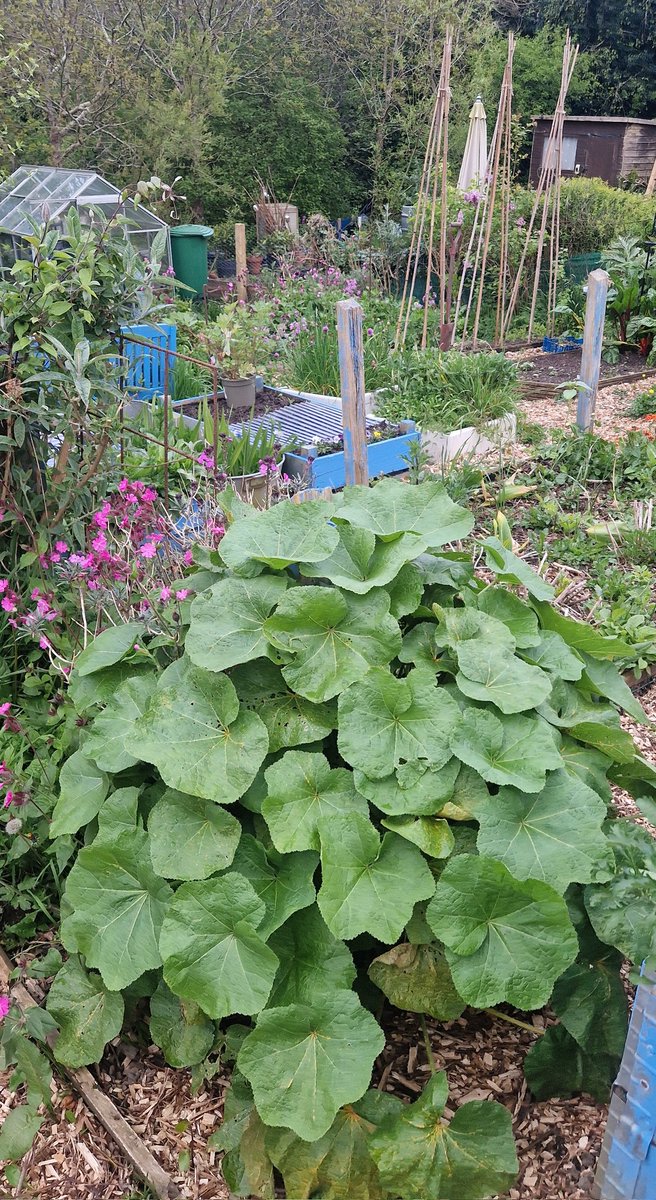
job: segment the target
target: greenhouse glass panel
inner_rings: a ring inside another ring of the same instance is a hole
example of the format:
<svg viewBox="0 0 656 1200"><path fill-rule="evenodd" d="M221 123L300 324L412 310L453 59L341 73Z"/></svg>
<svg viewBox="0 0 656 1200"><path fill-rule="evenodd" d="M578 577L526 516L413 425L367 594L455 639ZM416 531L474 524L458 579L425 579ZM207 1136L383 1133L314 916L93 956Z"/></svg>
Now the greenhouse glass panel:
<svg viewBox="0 0 656 1200"><path fill-rule="evenodd" d="M121 190L94 171L71 170L41 166L22 166L0 185L0 235L9 235L0 248L0 272L4 275L17 256L29 256L29 248L20 246L20 238L33 234L36 228L48 221L59 227L71 206L76 208L84 225L94 224L93 208L98 208L105 216L122 215L127 220L116 225L116 236L125 236L134 241L140 253L148 253L155 237L162 229L168 231L167 223L142 206L136 206L132 200L121 202ZM167 237L166 261L170 263L170 248Z"/></svg>

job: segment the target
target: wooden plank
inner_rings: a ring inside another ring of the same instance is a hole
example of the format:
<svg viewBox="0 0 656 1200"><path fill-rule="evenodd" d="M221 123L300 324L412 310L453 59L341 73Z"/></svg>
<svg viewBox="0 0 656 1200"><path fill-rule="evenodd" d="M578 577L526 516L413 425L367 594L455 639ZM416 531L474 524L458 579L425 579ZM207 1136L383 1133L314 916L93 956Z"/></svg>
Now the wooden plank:
<svg viewBox="0 0 656 1200"><path fill-rule="evenodd" d="M336 302L344 441L345 471L346 485L361 484L367 485L369 481L366 432L365 387L363 337L363 309L355 299Z"/></svg>
<svg viewBox="0 0 656 1200"><path fill-rule="evenodd" d="M299 504L309 501L317 501L330 500L333 495L333 491L329 486L324 488L312 488L304 489L296 493L292 497L292 503Z"/></svg>
<svg viewBox="0 0 656 1200"><path fill-rule="evenodd" d="M579 381L583 386L579 388L577 411L577 427L583 431L590 431L593 425L596 397L599 379L608 287L610 280L608 274L600 268L589 274L585 318L584 337Z"/></svg>
<svg viewBox="0 0 656 1200"><path fill-rule="evenodd" d="M58 1071L70 1081L82 1097L87 1105L114 1140L133 1169L148 1186L159 1200L180 1200L181 1194L175 1183L149 1151L143 1141L132 1129L86 1068L69 1069L55 1063ZM22 984L10 980L14 965L1 947L0 950L0 984L10 988L11 997L23 1011L38 1004Z"/></svg>
<svg viewBox="0 0 656 1200"><path fill-rule="evenodd" d="M235 223L235 247L236 269L236 290L238 300L247 301L247 279L248 275L246 249L246 233L245 224L241 223Z"/></svg>

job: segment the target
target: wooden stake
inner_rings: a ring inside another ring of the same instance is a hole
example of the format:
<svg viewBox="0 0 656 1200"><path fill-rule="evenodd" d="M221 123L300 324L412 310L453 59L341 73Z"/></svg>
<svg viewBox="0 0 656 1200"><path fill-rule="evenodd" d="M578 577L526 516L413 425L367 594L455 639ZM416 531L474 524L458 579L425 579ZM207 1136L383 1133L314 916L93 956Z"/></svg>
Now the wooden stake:
<svg viewBox="0 0 656 1200"><path fill-rule="evenodd" d="M599 379L608 287L610 282L608 274L602 268L589 273L585 318L584 337L579 381L583 386L579 388L577 411L577 427L584 432L590 432L593 425L597 390Z"/></svg>
<svg viewBox="0 0 656 1200"><path fill-rule="evenodd" d="M344 441L345 481L347 486L357 484L367 485L369 481L366 430L365 389L363 337L363 309L355 299L336 302Z"/></svg>
<svg viewBox="0 0 656 1200"><path fill-rule="evenodd" d="M651 171L648 183L647 184L645 195L652 196L656 188L656 160L655 158Z"/></svg>
<svg viewBox="0 0 656 1200"><path fill-rule="evenodd" d="M245 224L241 223L235 223L235 230L236 283L236 291L238 300L242 301L246 301L247 297L247 280L246 233Z"/></svg>
<svg viewBox="0 0 656 1200"><path fill-rule="evenodd" d="M441 185L439 272L440 288L440 326L443 322L443 307L445 260L446 214L446 190L447 178L446 167L448 148L448 114L450 98L449 84L451 64L452 40L452 30L447 28L445 39L438 92L438 112L435 149L433 165L433 186L428 249L427 254L427 280L424 298L424 314L421 345L422 350L426 349L431 278L433 271L434 236L440 163L441 163Z"/></svg>
<svg viewBox="0 0 656 1200"><path fill-rule="evenodd" d="M430 166L432 159L434 144L434 137L438 118L439 94L437 94L433 108L418 194L418 198L412 228L411 240L405 274L404 285L397 323L394 346L395 351L401 344L401 334L406 305L406 301L412 306L412 291L416 277L417 267L416 248L421 239L418 235L420 211L422 207L427 178L429 178ZM413 266L414 261L414 275L408 298L408 289Z"/></svg>
<svg viewBox="0 0 656 1200"><path fill-rule="evenodd" d="M445 81L443 111L443 121L444 125L442 163L440 217L439 272L439 310L440 344L441 349L448 349L451 331L446 329L449 314L447 310L447 294L448 284L446 260L446 245L448 220L447 205L448 126L451 92L449 87L452 49L452 32L449 28L445 48ZM429 257L429 274L431 264Z"/></svg>

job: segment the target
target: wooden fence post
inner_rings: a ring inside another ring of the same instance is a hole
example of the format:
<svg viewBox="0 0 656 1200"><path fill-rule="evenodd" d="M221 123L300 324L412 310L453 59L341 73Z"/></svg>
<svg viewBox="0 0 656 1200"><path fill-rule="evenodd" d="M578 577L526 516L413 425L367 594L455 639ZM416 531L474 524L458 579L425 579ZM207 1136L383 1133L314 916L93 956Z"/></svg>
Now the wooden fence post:
<svg viewBox="0 0 656 1200"><path fill-rule="evenodd" d="M599 379L608 287L610 282L608 274L603 269L596 269L589 274L586 306L584 335L579 383L585 386L579 387L576 422L579 429L588 433L593 426L597 390Z"/></svg>
<svg viewBox="0 0 656 1200"><path fill-rule="evenodd" d="M362 484L367 485L369 481L366 430L365 390L363 336L363 310L355 299L336 302L344 441L345 477L346 485Z"/></svg>
<svg viewBox="0 0 656 1200"><path fill-rule="evenodd" d="M246 246L246 235L245 224L241 223L235 223L235 247L236 269L236 290L238 300L246 301L247 297L247 286L246 282L248 273L247 267Z"/></svg>

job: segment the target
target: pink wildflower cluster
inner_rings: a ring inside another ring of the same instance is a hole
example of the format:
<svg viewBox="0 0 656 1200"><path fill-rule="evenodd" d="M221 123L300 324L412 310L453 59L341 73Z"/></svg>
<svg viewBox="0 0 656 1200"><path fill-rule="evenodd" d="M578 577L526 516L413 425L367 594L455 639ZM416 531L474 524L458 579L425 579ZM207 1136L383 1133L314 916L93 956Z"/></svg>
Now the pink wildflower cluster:
<svg viewBox="0 0 656 1200"><path fill-rule="evenodd" d="M7 809L12 806L20 807L26 803L29 798L27 791L21 790L16 790L14 786L14 774L8 767L4 760L0 762L0 790L5 791L3 802L3 808ZM10 705L1 705L0 709L9 709ZM5 721L5 729L9 726Z"/></svg>
<svg viewBox="0 0 656 1200"><path fill-rule="evenodd" d="M1 608L10 615L7 623L14 628L24 627L33 632L37 632L43 628L45 622L52 622L58 617L59 613L52 605L53 597L51 593L43 592L38 588L34 588L30 595L30 601L34 603L34 607L23 606L20 596L9 587L8 580L0 579Z"/></svg>

